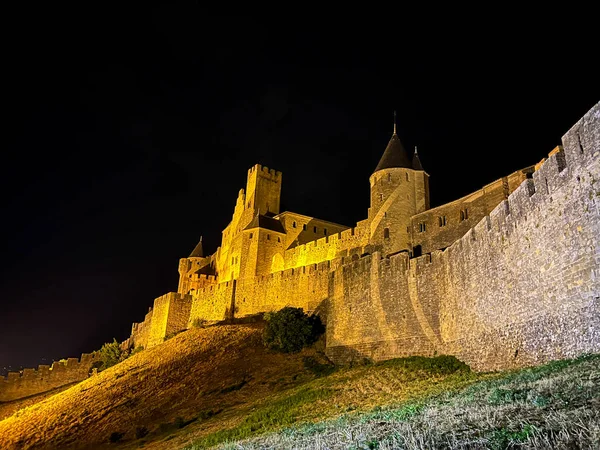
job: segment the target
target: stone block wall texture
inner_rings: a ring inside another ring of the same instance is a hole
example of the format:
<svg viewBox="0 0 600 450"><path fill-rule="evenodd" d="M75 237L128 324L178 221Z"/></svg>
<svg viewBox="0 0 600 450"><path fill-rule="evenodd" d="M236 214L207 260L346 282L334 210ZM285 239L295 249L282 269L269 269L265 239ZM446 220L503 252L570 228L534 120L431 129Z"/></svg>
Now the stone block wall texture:
<svg viewBox="0 0 600 450"><path fill-rule="evenodd" d="M352 269L346 266L337 269L332 276L327 335L327 354L339 362L366 357L377 360L410 354L442 353L455 355L478 371L499 370L532 365L600 350L600 110L598 104L563 137L563 150L553 152L537 171L461 238L445 250L408 260L408 268L397 260L407 256L394 255L387 261L375 254L356 263L365 266ZM382 265L389 265L391 273L382 272ZM373 282L369 283L366 276L370 271Z"/></svg>
<svg viewBox="0 0 600 450"><path fill-rule="evenodd" d="M80 359L76 358L69 358L64 362L57 361L51 365L40 365L37 370L32 368L25 369L21 372L9 372L7 377L0 377L0 402L7 402L27 397L41 393L69 384L81 381L87 378L93 363L98 357L94 354L89 354L83 353Z"/></svg>
<svg viewBox="0 0 600 450"><path fill-rule="evenodd" d="M233 297L235 293L235 285L236 281L232 280L214 285L207 286L192 293L192 298L190 314L187 328L191 328L196 320L204 320L209 322L225 320L230 314Z"/></svg>
<svg viewBox="0 0 600 450"><path fill-rule="evenodd" d="M504 200L526 179L527 173L533 172L533 167L529 167L487 185L483 188L462 198L441 206L428 210L416 215L411 218L411 240L415 246L420 244L423 254L446 248L455 242L467 232Z"/></svg>
<svg viewBox="0 0 600 450"><path fill-rule="evenodd" d="M192 303L192 296L172 292L155 299L148 334L146 347L151 347L159 344L163 342L165 338L177 332L187 329Z"/></svg>

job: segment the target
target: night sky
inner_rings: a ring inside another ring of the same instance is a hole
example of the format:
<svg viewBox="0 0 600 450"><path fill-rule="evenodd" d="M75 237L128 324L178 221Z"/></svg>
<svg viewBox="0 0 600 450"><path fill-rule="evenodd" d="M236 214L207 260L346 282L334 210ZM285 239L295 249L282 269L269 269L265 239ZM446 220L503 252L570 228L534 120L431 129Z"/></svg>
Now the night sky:
<svg viewBox="0 0 600 450"><path fill-rule="evenodd" d="M423 166L430 176L432 207L456 199L518 169L537 163L560 142L561 136L600 99L597 79L586 65L590 50L559 32L534 33L526 21L499 26L452 23L444 28L425 19L411 21L397 17L324 20L320 22L207 16L200 6L154 8L132 11L77 10L74 16L55 9L5 17L16 31L5 44L3 57L5 129L1 168L3 253L0 277L0 367L30 367L98 349L105 342L127 339L133 321L140 322L156 297L177 289L179 258L187 256L203 234L205 252L213 253L232 214L238 191L245 186L247 170L257 162L283 172L282 209L352 226L367 216L370 177L392 133L393 111L397 110L398 134L408 150L417 145Z"/></svg>

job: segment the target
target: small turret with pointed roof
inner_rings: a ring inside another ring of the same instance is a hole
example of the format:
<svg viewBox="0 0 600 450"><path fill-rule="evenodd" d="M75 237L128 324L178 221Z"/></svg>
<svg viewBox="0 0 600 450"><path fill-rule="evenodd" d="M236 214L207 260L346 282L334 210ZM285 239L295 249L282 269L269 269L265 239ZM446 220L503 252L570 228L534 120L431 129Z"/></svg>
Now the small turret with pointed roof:
<svg viewBox="0 0 600 450"><path fill-rule="evenodd" d="M414 170L418 170L422 171L424 170L418 156L417 150L417 146L415 146L415 149L412 160L412 167Z"/></svg>
<svg viewBox="0 0 600 450"><path fill-rule="evenodd" d="M193 257L204 257L203 250L202 239L202 235L198 243L192 252L189 256L190 258Z"/></svg>
<svg viewBox="0 0 600 450"><path fill-rule="evenodd" d="M402 144L397 134L396 125L396 112L394 112L394 123L393 134L376 168L374 172L384 169L393 168L414 168L408 153Z"/></svg>

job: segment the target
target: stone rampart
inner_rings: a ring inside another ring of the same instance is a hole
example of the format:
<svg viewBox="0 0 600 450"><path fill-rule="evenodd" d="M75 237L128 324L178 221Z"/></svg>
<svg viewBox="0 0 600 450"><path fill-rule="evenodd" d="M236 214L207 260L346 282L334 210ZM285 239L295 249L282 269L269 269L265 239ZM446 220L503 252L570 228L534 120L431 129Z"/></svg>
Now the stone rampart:
<svg viewBox="0 0 600 450"><path fill-rule="evenodd" d="M386 359L409 354L447 353L455 355L478 370L498 370L532 365L600 350L600 109L598 104L563 137L563 149L553 151L536 172L462 237L444 251L437 251L409 260L407 254L391 256L388 262L377 254L337 269L332 276L328 325L328 354L336 361L365 358ZM390 273L381 270L389 264Z"/></svg>
<svg viewBox="0 0 600 450"><path fill-rule="evenodd" d="M94 354L89 354L83 353L80 359L76 358L69 358L64 361L56 361L51 365L39 365L38 369L26 368L19 372L9 372L7 377L0 377L0 402L4 402L16 400L48 391L69 384L81 381L87 378L93 363L98 357Z"/></svg>

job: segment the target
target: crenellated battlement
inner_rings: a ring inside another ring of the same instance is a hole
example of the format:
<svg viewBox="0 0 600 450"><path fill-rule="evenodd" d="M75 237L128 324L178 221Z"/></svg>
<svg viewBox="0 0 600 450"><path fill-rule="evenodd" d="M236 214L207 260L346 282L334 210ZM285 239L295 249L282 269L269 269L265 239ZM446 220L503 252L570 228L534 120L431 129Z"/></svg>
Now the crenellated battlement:
<svg viewBox="0 0 600 450"><path fill-rule="evenodd" d="M263 166L259 164L256 164L248 170L248 176L258 173L261 177L270 179L274 181L281 181L282 176L282 172L274 169L270 169L266 166Z"/></svg>
<svg viewBox="0 0 600 450"><path fill-rule="evenodd" d="M39 365L37 369L31 368L26 368L19 372L9 372L6 377L0 377L0 402L10 401L34 395L72 383L80 381L88 377L91 369L92 365L99 357L96 353L83 353L80 358L69 358L65 360L58 361L54 361L52 365Z"/></svg>

